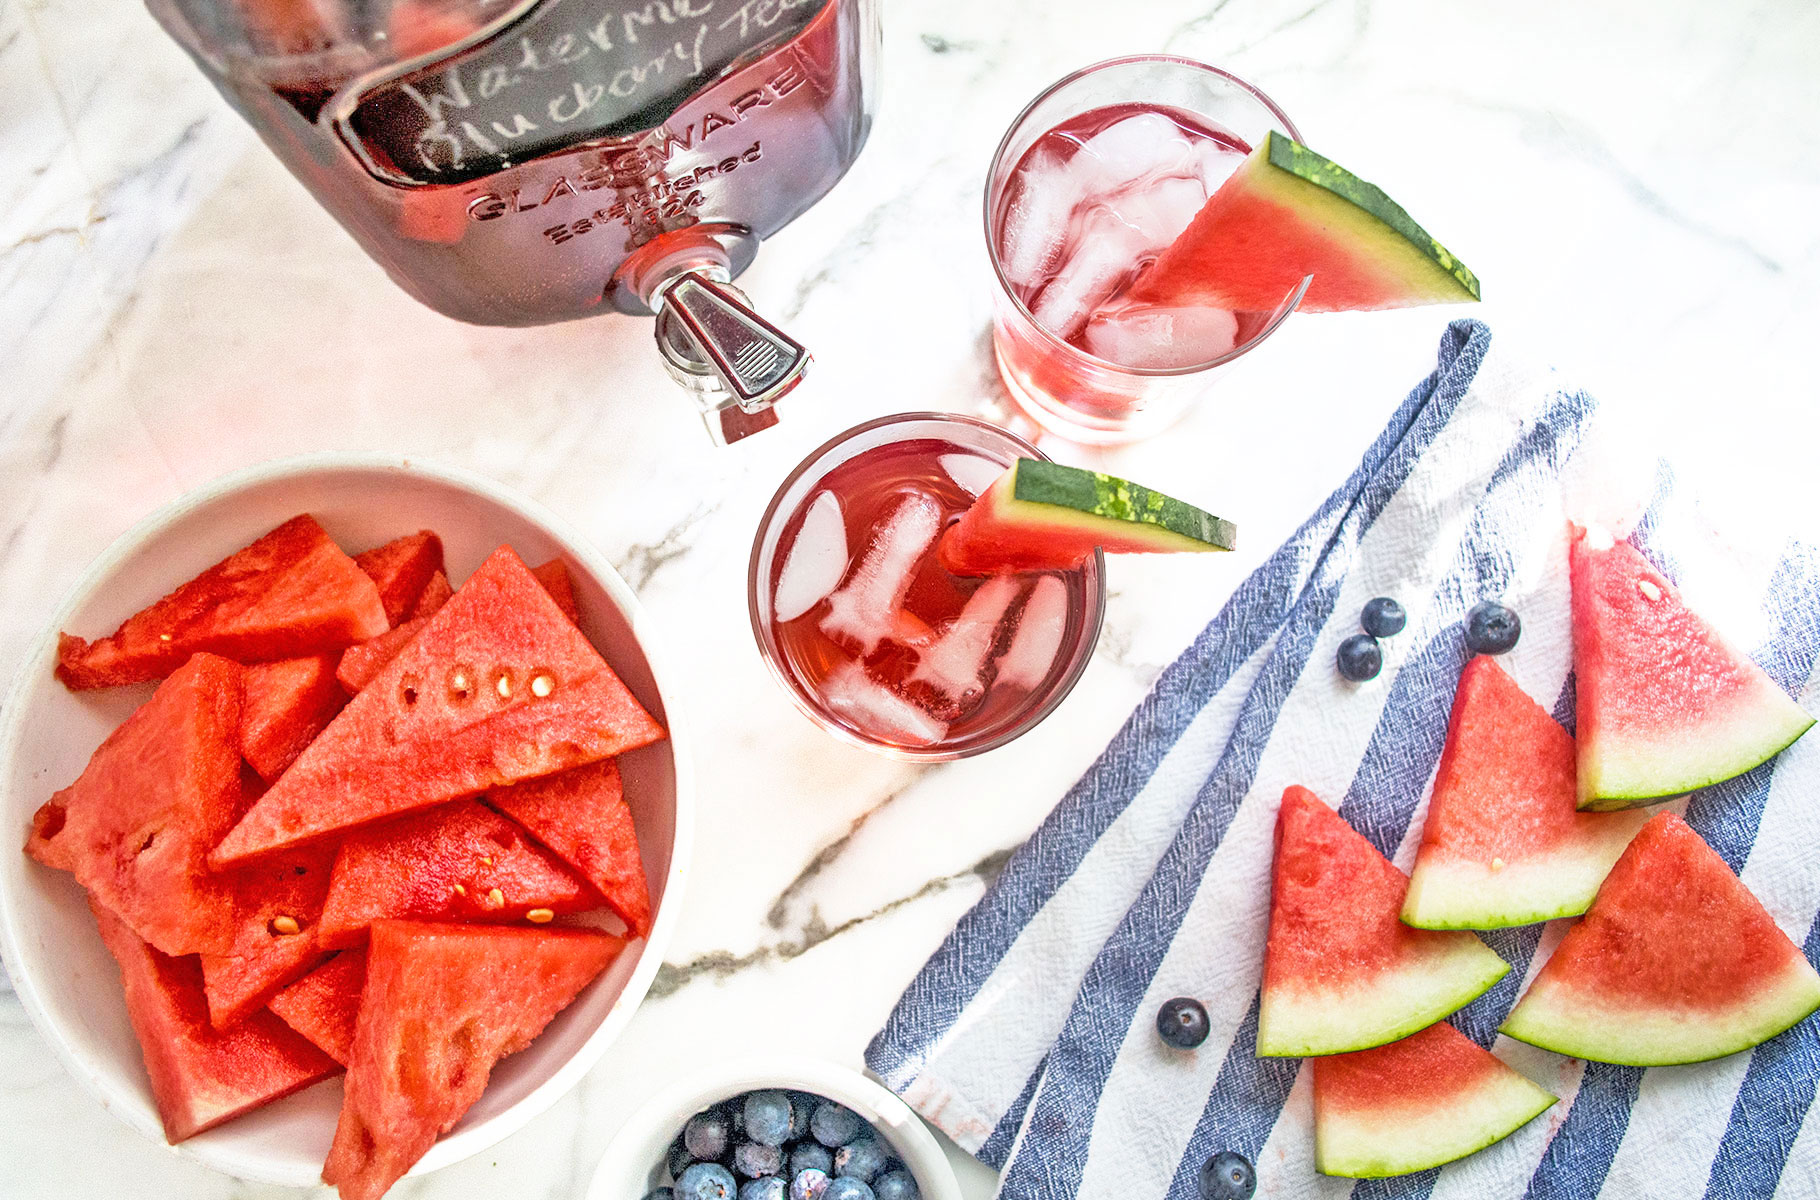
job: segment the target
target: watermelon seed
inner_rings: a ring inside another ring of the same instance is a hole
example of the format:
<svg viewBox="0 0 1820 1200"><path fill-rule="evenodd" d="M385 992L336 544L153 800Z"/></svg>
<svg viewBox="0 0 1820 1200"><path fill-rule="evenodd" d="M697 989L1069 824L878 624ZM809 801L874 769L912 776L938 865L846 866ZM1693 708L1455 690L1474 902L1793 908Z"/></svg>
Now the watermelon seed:
<svg viewBox="0 0 1820 1200"><path fill-rule="evenodd" d="M135 853L136 855L143 854L150 850L156 837L156 831L147 834Z"/></svg>
<svg viewBox="0 0 1820 1200"><path fill-rule="evenodd" d="M300 925L296 919L288 915L281 915L272 919L270 926L272 932L279 935L294 935L300 932Z"/></svg>
<svg viewBox="0 0 1820 1200"><path fill-rule="evenodd" d="M481 863L486 866L490 866L494 865L494 860L488 856L483 856L480 860Z"/></svg>
<svg viewBox="0 0 1820 1200"><path fill-rule="evenodd" d="M450 676L449 687L451 698L459 701L471 698L473 690L466 671L458 667Z"/></svg>
<svg viewBox="0 0 1820 1200"><path fill-rule="evenodd" d="M464 885L457 883L453 885L453 889L456 894L460 896L467 896L467 890Z"/></svg>
<svg viewBox="0 0 1820 1200"><path fill-rule="evenodd" d="M167 633L161 633L159 636L159 640L163 642L171 642L173 639L172 635Z"/></svg>
<svg viewBox="0 0 1820 1200"><path fill-rule="evenodd" d="M539 672L531 679L531 690L534 696L541 698L548 697L554 690L555 682L554 677L545 672Z"/></svg>
<svg viewBox="0 0 1820 1200"><path fill-rule="evenodd" d="M1642 595L1652 602L1660 599L1662 594L1660 589L1648 579L1639 579L1637 586Z"/></svg>
<svg viewBox="0 0 1820 1200"><path fill-rule="evenodd" d="M487 900L488 905L492 907L499 907L504 905L504 895L500 888L494 888L488 893Z"/></svg>
<svg viewBox="0 0 1820 1200"><path fill-rule="evenodd" d="M532 923L543 924L552 920L554 915L553 910L546 908L536 908L526 913L526 919Z"/></svg>
<svg viewBox="0 0 1820 1200"><path fill-rule="evenodd" d="M1501 871L1506 865L1505 861L1500 857L1494 857L1491 862L1490 867L1493 872Z"/></svg>
<svg viewBox="0 0 1820 1200"><path fill-rule="evenodd" d="M501 672L495 684L498 695L503 699L509 699L512 693L512 683L508 673Z"/></svg>

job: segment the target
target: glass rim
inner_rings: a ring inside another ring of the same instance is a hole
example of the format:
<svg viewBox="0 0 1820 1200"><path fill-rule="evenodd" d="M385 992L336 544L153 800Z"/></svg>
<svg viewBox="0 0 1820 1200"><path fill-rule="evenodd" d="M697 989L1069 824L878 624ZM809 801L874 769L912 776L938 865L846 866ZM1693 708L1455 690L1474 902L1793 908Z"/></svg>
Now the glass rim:
<svg viewBox="0 0 1820 1200"><path fill-rule="evenodd" d="M1087 77L1110 68L1145 64L1183 67L1220 78L1246 92L1279 120L1294 142L1302 142L1300 131L1286 113L1258 87L1219 67L1180 55L1149 53L1113 57L1078 68L1050 84L1020 110L1007 129L990 159L982 201L984 230L988 259L1002 295L1014 305L1018 314L1052 349L1078 356L1108 369L1140 378L1166 378L1196 375L1235 360L1271 336L1298 307L1314 277L1310 274L1288 292L1267 323L1243 343L1210 360L1182 367L1134 367L1104 359L1061 338L1037 320L1005 275L993 233L994 180L1014 138L1037 108L1057 93Z"/></svg>
<svg viewBox="0 0 1820 1200"><path fill-rule="evenodd" d="M912 411L881 416L843 430L805 455L782 481L759 519L748 564L747 610L760 657L782 690L813 724L848 744L901 761L942 762L972 757L1006 745L1045 720L1075 688L1092 658L1103 630L1106 604L1105 554L1097 548L1087 567L1090 584L1080 634L1065 671L1037 702L992 736L963 746L906 747L883 742L836 721L810 703L806 689L785 669L765 615L760 612L760 561L784 498L793 486L836 449L855 438L892 425L925 422L960 424L1007 440L1020 455L1052 462L1048 455L1020 435L990 421L962 413L935 411Z"/></svg>

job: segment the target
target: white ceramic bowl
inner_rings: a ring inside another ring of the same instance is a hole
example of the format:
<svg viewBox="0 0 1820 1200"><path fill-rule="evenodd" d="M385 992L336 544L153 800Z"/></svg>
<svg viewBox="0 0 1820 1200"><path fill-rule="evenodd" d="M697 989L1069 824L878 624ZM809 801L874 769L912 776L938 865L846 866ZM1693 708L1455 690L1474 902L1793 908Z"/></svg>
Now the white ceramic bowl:
<svg viewBox="0 0 1820 1200"><path fill-rule="evenodd" d="M769 1057L738 1060L686 1079L642 1105L637 1115L626 1123L611 1142L591 1182L586 1200L639 1200L659 1184L666 1153L689 1118L712 1105L749 1091L770 1088L800 1090L839 1102L868 1121L889 1144L916 1180L922 1200L962 1200L958 1181L939 1143L915 1113L895 1094L865 1075L833 1063L812 1058Z"/></svg>
<svg viewBox="0 0 1820 1200"><path fill-rule="evenodd" d="M69 875L44 868L20 853L36 806L79 774L96 745L150 694L151 686L73 694L53 678L57 632L63 629L89 637L111 632L125 617L295 514L310 511L339 543L354 552L426 527L442 535L450 578L459 583L502 543L533 564L561 554L571 567L584 630L642 703L667 725L669 739L622 757L622 767L656 911L650 938L630 948L524 1051L500 1062L482 1099L411 1171L417 1175L458 1161L497 1143L541 1113L580 1079L628 1023L658 968L678 910L694 815L688 736L653 644L656 636L631 591L607 562L565 523L535 503L470 473L382 456L334 454L281 461L225 477L180 499L122 536L92 567L28 653L10 697L0 738L0 949L26 1011L67 1069L106 1107L160 1146L164 1135L122 999L117 969L99 938L81 890ZM343 1095L337 1078L185 1141L175 1152L240 1178L294 1186L317 1184Z"/></svg>

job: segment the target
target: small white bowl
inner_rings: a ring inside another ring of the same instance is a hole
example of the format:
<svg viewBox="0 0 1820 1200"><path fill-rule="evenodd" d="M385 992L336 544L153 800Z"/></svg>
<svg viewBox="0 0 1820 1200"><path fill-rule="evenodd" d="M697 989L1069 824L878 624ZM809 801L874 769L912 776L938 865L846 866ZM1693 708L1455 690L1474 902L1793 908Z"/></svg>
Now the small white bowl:
<svg viewBox="0 0 1820 1200"><path fill-rule="evenodd" d="M571 568L583 629L641 702L666 724L670 738L621 758L655 910L652 935L630 948L524 1051L500 1062L483 1097L410 1173L426 1173L487 1149L540 1114L577 1082L625 1027L651 984L676 919L694 819L689 737L654 649L655 633L628 586L585 540L542 506L471 473L378 455L329 454L281 461L227 476L189 494L124 534L91 568L27 655L6 707L0 748L0 950L24 1008L67 1070L106 1107L161 1146L162 1128L122 999L117 969L100 940L80 888L69 875L37 865L21 852L34 810L56 789L76 778L94 749L151 692L151 685L73 694L52 677L60 629L92 638L293 515L311 512L340 544L355 552L423 528L443 538L449 576L458 584L501 544L510 544L532 565L560 554ZM189 1139L173 1151L239 1178L291 1186L315 1185L333 1135L343 1092L335 1079Z"/></svg>
<svg viewBox="0 0 1820 1200"><path fill-rule="evenodd" d="M823 1060L792 1057L739 1059L688 1078L650 1100L621 1129L609 1145L589 1187L586 1200L639 1200L659 1184L668 1150L688 1119L710 1106L749 1091L774 1088L806 1092L838 1102L871 1123L916 1180L922 1200L962 1200L959 1183L939 1143L917 1115L898 1096L862 1073Z"/></svg>

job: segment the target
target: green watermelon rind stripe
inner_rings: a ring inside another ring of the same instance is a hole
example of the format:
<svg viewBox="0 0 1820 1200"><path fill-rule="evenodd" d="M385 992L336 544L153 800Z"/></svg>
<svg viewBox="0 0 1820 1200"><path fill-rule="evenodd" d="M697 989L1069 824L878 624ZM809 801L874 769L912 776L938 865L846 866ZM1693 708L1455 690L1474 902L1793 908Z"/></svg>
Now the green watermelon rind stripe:
<svg viewBox="0 0 1820 1200"><path fill-rule="evenodd" d="M1074 525L1107 523L1118 536L1154 541L1158 550L1232 550L1236 547L1237 530L1234 524L1167 495L1117 477L1037 459L1020 459L1014 468L1012 501L1068 511L1060 518Z"/></svg>
<svg viewBox="0 0 1820 1200"><path fill-rule="evenodd" d="M1482 298L1480 281L1469 268L1422 228L1406 211L1379 188L1279 132L1268 132L1263 156L1271 166L1345 201L1396 233L1416 251L1457 284L1475 301Z"/></svg>

